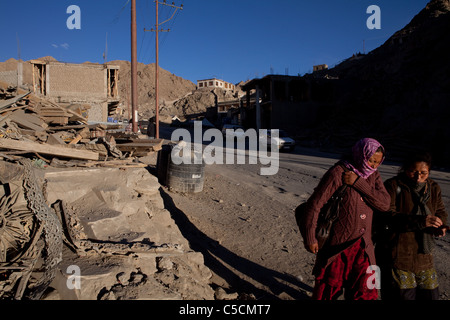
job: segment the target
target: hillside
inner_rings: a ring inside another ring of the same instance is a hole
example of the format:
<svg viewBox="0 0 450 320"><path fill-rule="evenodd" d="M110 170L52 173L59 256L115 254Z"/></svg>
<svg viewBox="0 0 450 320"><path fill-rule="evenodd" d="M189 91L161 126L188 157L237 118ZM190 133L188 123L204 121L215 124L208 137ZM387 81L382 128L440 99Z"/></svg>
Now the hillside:
<svg viewBox="0 0 450 320"><path fill-rule="evenodd" d="M320 140L321 145L330 148L339 148L348 147L354 140L346 137L375 136L383 142L392 155L401 156L409 150L423 148L431 149L440 165L450 161L450 150L447 142L450 140L450 113L448 109L450 102L450 64L449 57L450 29L450 0L432 0L420 13L415 16L407 26L397 32L381 46L366 55L348 59L334 68L326 71L328 75L339 78L335 91L332 112L323 118L312 135Z"/></svg>
<svg viewBox="0 0 450 320"><path fill-rule="evenodd" d="M172 104L179 99L191 93L196 89L196 85L190 81L177 76L161 68L159 70L159 95L161 115L181 115L172 113ZM138 62L138 102L140 117L143 119L147 119L155 114L155 64L146 65ZM126 103L128 97L130 100L131 64L129 61L116 61L107 62L111 64L120 66L119 79L120 95L122 100Z"/></svg>

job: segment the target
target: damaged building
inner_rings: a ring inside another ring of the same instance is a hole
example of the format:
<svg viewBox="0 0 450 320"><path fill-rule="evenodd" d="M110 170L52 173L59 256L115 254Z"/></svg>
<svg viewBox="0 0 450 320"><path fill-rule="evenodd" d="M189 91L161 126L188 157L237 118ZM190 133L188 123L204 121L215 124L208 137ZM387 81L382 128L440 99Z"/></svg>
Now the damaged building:
<svg viewBox="0 0 450 320"><path fill-rule="evenodd" d="M59 104L79 104L86 107L88 121L106 122L108 117L115 114L120 103L118 86L119 70L119 66L109 65L91 64L87 63L81 64L74 64L51 61L31 60L33 92L44 96L49 99Z"/></svg>

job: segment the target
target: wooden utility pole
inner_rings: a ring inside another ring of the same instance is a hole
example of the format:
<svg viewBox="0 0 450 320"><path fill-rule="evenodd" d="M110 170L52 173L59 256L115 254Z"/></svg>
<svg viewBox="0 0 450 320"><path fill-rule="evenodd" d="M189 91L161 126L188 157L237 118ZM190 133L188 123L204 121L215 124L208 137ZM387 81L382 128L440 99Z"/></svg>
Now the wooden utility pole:
<svg viewBox="0 0 450 320"><path fill-rule="evenodd" d="M138 117L137 106L138 102L137 87L137 55L136 32L136 0L132 0L131 11L131 96L132 116L131 114L132 122L132 130L134 133L138 132L138 122L137 115Z"/></svg>
<svg viewBox="0 0 450 320"><path fill-rule="evenodd" d="M156 54L155 61L155 138L159 140L159 40L158 33L159 35L158 13L158 9L159 5L158 1L155 1L156 5L156 22L155 27L156 43L155 56Z"/></svg>
<svg viewBox="0 0 450 320"><path fill-rule="evenodd" d="M156 55L155 68L155 126L155 138L159 140L159 35L158 37L159 32L170 32L170 29L165 30L159 29L159 26L171 20L178 9L183 10L183 5L179 6L175 6L174 3L170 4L166 4L166 0L164 2L160 2L156 0L156 20L155 29L149 29L151 30L144 29L144 31L150 31L155 32L156 37L156 46L155 51L156 49L155 57ZM159 15L158 11L159 7L159 4L165 5L176 9L170 18L160 24L159 21Z"/></svg>

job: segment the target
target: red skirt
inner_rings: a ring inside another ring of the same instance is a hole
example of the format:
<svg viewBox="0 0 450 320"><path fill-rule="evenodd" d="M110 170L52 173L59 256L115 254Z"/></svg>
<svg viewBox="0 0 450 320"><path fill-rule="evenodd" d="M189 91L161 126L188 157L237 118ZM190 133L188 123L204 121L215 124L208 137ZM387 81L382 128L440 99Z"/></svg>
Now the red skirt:
<svg viewBox="0 0 450 320"><path fill-rule="evenodd" d="M365 253L363 240L359 240L339 254L326 268L322 268L318 273L316 277L313 295L313 300L335 300L344 292L344 296L346 300L376 300L378 297L378 292L376 288L370 289L367 284L371 273L367 273L367 270L370 265L368 257Z"/></svg>

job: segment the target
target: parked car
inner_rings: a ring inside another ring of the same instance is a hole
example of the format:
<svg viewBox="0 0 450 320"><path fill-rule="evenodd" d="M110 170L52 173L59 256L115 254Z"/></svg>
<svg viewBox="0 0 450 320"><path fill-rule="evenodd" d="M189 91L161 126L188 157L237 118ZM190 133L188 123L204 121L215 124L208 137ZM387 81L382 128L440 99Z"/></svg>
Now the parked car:
<svg viewBox="0 0 450 320"><path fill-rule="evenodd" d="M278 137L272 136L272 132L273 130L268 129L266 134L264 134L260 133L259 140L260 143L266 143L268 147L276 146L279 150L293 151L295 148L295 140L291 138L287 132L283 130L278 130Z"/></svg>

